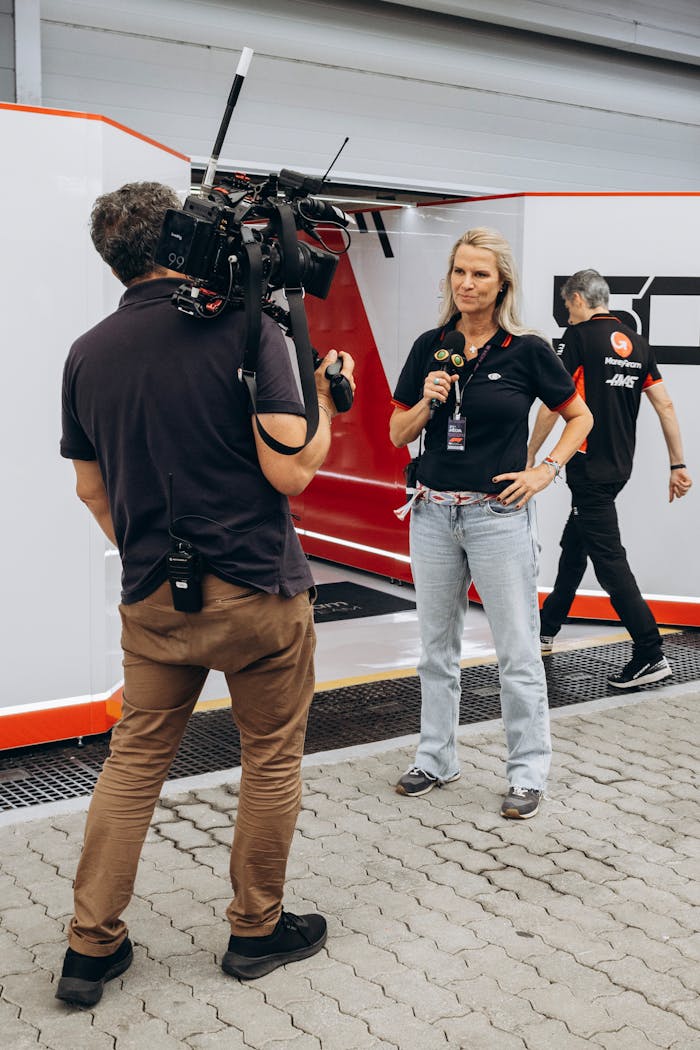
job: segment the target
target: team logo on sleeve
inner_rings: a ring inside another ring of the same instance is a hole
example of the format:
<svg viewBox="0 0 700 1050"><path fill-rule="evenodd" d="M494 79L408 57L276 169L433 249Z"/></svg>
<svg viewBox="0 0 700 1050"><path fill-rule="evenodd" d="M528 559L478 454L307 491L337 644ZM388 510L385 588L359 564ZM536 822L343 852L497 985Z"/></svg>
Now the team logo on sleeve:
<svg viewBox="0 0 700 1050"><path fill-rule="evenodd" d="M611 334L610 339L611 344L616 354L623 358L629 357L633 350L633 344L627 335L619 331L616 331Z"/></svg>

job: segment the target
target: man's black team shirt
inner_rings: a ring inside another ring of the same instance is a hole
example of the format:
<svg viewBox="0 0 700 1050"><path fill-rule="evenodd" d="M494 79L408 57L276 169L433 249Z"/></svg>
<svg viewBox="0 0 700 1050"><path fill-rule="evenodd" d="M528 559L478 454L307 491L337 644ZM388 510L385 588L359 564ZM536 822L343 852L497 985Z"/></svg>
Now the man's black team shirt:
<svg viewBox="0 0 700 1050"><path fill-rule="evenodd" d="M578 390L593 414L595 424L582 448L567 465L567 476L571 481L578 478L600 483L626 482L631 474L636 438L636 424L642 392L662 380L654 355L646 340L608 312L592 315L589 320L567 328L556 348L567 371L572 375Z"/></svg>
<svg viewBox="0 0 700 1050"><path fill-rule="evenodd" d="M223 579L291 597L314 583L291 520L288 501L267 482L257 460L246 387L236 377L244 352L244 321L242 311L228 311L215 321L196 320L177 311L169 300L180 282L175 279L155 279L136 284L125 291L117 310L73 343L64 368L62 456L75 460L97 460L104 479L123 568L123 601L127 604L142 600L165 580L169 546L167 504L168 473L173 475L173 516L180 519L176 534L192 541L205 557L209 571ZM285 343L278 326L264 316L257 374L259 412L304 414Z"/></svg>
<svg viewBox="0 0 700 1050"><path fill-rule="evenodd" d="M521 471L526 468L529 409L538 397L554 410L564 407L576 394L574 383L550 346L539 337L529 334L516 336L499 329L490 342L490 349L464 390L460 414L466 419L466 446L464 451L448 451L446 447L448 418L454 413L455 393L453 384L446 406L437 409L425 429L425 449L418 464L417 478L427 487L440 491L470 491L492 493L501 492L510 482L493 483L492 478L498 474ZM421 400L426 374L441 368L433 355L441 346L447 333L454 330L459 315L455 315L447 326L426 331L415 341L395 388L393 402L398 408L411 408ZM462 374L465 380L474 369L478 357L467 363Z"/></svg>

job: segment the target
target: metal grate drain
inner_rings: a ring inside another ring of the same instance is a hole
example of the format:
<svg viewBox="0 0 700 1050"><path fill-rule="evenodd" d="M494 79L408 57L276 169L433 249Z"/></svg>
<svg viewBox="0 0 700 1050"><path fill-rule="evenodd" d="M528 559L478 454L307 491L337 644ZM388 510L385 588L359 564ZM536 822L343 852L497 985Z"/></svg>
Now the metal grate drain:
<svg viewBox="0 0 700 1050"><path fill-rule="evenodd" d="M304 752L308 754L416 733L420 722L420 685L417 677L391 679L326 691L318 694L311 709ZM0 753L0 811L89 795L109 750L109 734L86 739L82 747L60 743ZM623 642L554 654L544 659L551 709L618 694L607 685L607 674L628 662L632 652L631 642ZM169 780L226 769L240 764L240 739L228 709L193 714L170 771ZM461 678L460 724L468 724L500 717L498 669L494 663L463 668ZM664 638L665 652L674 669L674 684L700 680L700 632L687 631Z"/></svg>

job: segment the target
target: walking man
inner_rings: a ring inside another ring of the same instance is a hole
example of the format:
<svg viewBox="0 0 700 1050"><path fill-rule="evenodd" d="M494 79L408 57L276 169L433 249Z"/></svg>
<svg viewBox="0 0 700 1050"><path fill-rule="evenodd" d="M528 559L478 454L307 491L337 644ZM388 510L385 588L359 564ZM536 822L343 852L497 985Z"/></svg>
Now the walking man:
<svg viewBox="0 0 700 1050"><path fill-rule="evenodd" d="M566 479L572 495L572 510L560 542L562 550L555 583L541 610L541 648L545 654L553 649L553 641L566 618L590 557L596 576L633 640L633 657L625 667L608 678L609 685L621 691L670 678L673 671L663 654L661 637L650 608L641 595L621 541L615 499L631 475L635 446L636 426L642 393L646 394L658 416L669 456L669 501L685 496L693 483L684 460L679 422L648 342L608 311L609 287L598 271L587 269L573 274L560 290L569 314L569 324L558 347L562 360L592 412L595 423L583 446L567 464ZM543 404L538 414L528 448L528 463L532 462L558 417Z"/></svg>

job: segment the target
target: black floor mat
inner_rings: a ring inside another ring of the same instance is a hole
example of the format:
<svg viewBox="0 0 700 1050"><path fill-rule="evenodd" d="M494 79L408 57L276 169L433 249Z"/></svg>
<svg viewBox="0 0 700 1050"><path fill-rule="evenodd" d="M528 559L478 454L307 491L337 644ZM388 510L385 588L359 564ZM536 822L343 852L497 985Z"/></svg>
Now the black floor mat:
<svg viewBox="0 0 700 1050"><path fill-rule="evenodd" d="M334 583L317 585L318 596L314 608L314 620L318 624L339 620L374 616L397 612L415 608L415 602L372 588L346 581Z"/></svg>
<svg viewBox="0 0 700 1050"><path fill-rule="evenodd" d="M310 712L305 750L309 754L417 733L420 725L420 685L417 677L409 676L334 689L317 694ZM0 752L0 811L89 795L109 748L109 733L98 737L87 738L81 748L74 742ZM629 641L552 654L544 659L551 709L620 694L607 685L607 676L627 663L633 650ZM228 708L193 714L170 772L169 780L223 770L240 764L240 740ZM495 664L482 664L462 669L461 725L500 717L498 669ZM700 680L700 631L685 631L664 637L664 650L674 670L673 684Z"/></svg>

